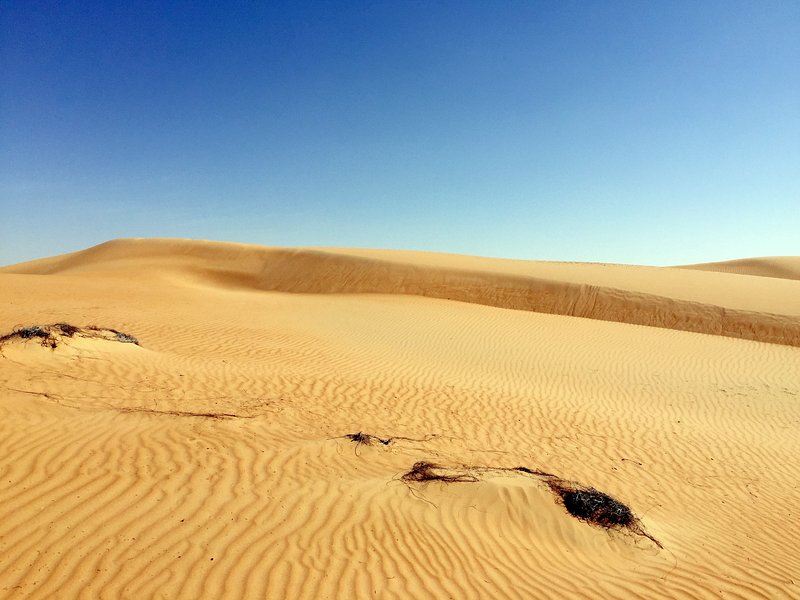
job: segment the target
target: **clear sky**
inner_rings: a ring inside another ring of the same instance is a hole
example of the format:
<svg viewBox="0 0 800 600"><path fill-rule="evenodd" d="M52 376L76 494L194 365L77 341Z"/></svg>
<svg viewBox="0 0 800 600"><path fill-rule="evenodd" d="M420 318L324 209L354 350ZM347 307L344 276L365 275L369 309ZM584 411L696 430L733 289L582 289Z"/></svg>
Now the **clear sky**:
<svg viewBox="0 0 800 600"><path fill-rule="evenodd" d="M118 237L186 237L267 244L418 249L516 258L660 264L675 264L762 255L800 255L800 1L598 1L312 2L140 2L3 0L0 4L0 265L75 250Z"/></svg>

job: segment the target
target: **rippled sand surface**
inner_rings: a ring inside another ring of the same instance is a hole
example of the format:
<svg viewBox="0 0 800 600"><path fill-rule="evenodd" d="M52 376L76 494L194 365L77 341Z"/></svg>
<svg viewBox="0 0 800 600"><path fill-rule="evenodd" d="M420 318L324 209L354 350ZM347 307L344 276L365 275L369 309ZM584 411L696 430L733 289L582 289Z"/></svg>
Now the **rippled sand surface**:
<svg viewBox="0 0 800 600"><path fill-rule="evenodd" d="M799 598L800 586L800 258L779 257L676 268L514 261L434 254L369 250L290 249L182 240L117 240L84 251L0 269L0 336L25 327L66 323L83 328L71 334L57 327L6 338L0 348L0 598L559 598L572 597ZM604 529L573 517L538 472L603 491L632 509L640 529ZM403 475L421 461L438 464L445 481L416 481Z"/></svg>

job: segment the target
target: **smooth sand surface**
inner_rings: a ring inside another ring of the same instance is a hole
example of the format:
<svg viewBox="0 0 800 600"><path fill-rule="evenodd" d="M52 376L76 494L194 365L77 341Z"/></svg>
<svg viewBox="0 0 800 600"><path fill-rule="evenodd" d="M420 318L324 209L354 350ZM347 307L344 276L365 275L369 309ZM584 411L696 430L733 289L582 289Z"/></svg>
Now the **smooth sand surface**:
<svg viewBox="0 0 800 600"><path fill-rule="evenodd" d="M675 268L517 261L394 251L278 248L180 240L118 240L76 253L0 269L0 336L18 326L61 322L119 330L137 337L141 345L118 342L112 334L57 336L55 349L38 338L5 340L0 351L0 597L9 598L654 598L799 598L800 571L800 258L783 258ZM629 505L653 540L633 532L600 528L570 516L541 477L507 469L523 466L595 487ZM418 460L436 462L477 482L407 482L400 479ZM359 445L342 436L360 431L392 442Z"/></svg>

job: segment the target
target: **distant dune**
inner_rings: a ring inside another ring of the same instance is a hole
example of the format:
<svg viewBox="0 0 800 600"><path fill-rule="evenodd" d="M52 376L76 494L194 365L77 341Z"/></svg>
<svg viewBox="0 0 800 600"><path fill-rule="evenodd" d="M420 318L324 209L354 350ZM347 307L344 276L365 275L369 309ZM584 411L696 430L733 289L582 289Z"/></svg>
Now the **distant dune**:
<svg viewBox="0 0 800 600"><path fill-rule="evenodd" d="M800 598L797 497L800 461L800 257L764 258L670 268L506 260L417 252L314 248L292 249L204 241L126 239L55 257L0 268L0 598L718 598Z"/></svg>
<svg viewBox="0 0 800 600"><path fill-rule="evenodd" d="M729 273L783 279L800 280L800 257L764 257L760 258L743 259L700 264L688 265L682 268Z"/></svg>
<svg viewBox="0 0 800 600"><path fill-rule="evenodd" d="M800 346L800 285L797 277L780 278L777 273L794 274L800 269L800 258L764 259L693 266L694 270L597 264L515 261L428 253L369 250L289 249L226 243L177 240L116 240L73 254L7 267L0 272L28 274L107 274L162 275L210 285L298 293L395 294L423 296L505 308L642 325ZM731 276L742 271L752 274L766 274L775 280L767 281ZM699 274L696 270L719 271L719 275Z"/></svg>

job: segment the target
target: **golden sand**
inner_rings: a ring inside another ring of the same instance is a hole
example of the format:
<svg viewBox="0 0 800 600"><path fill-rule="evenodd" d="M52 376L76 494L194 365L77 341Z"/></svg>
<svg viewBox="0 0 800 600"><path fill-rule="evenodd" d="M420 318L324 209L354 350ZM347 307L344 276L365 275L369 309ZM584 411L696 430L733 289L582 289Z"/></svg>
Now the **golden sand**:
<svg viewBox="0 0 800 600"><path fill-rule="evenodd" d="M800 598L800 258L786 257L671 268L517 261L411 252L282 248L177 240L117 240L84 251L0 269L0 336L20 326L60 323L103 328L103 335L54 335L55 344L42 344L43 338L8 339L0 348L0 598L542 598L603 597ZM630 506L648 537L623 529L605 529L571 517L543 478L513 468L544 472L603 491ZM455 481L416 481L402 478L420 460L439 464ZM120 342L110 329L136 336L140 345Z"/></svg>

